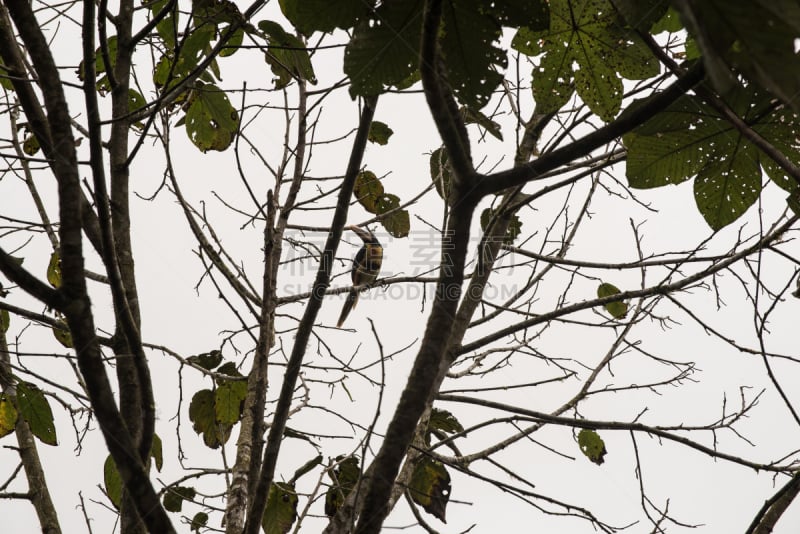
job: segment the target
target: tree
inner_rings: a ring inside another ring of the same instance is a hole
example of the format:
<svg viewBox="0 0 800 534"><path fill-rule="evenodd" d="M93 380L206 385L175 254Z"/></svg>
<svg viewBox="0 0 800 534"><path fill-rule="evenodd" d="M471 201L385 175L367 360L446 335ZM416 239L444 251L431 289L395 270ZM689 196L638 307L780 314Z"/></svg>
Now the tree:
<svg viewBox="0 0 800 534"><path fill-rule="evenodd" d="M488 487L515 516L590 531L614 532L638 521L657 533L732 521L741 531L770 532L800 490L795 448L800 420L788 385L798 376L790 333L799 260L794 242L800 198L795 39L800 36L800 13L791 2L618 0L341 2L285 0L269 12L259 0L244 9L225 1L121 3L115 13L103 1L48 6L13 0L0 5L0 34L6 128L2 185L4 233L0 239L0 357L0 437L13 446L0 495L11 502L30 501L44 532L76 531L67 511L79 506L88 528L119 519L120 532L379 532L386 521L412 521L432 533L447 518L460 530L504 520L486 497ZM348 223L375 228L386 248L388 273L375 282L345 330L333 330L350 261ZM103 443L107 453L81 455L93 470L62 503L55 450L63 450L71 423L77 451ZM698 456L715 475L734 480L723 514L708 504L700 516L682 496L703 484L690 478ZM637 497L618 506L606 499L609 472ZM446 513L472 501L470 514ZM685 187L663 187L691 181L694 206ZM664 462L688 479L676 482Z"/></svg>

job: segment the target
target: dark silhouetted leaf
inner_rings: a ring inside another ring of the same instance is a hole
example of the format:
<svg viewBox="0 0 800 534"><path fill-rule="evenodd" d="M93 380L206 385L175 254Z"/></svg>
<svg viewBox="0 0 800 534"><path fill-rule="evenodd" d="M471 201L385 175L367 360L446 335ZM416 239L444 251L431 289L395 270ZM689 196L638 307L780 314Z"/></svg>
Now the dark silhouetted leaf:
<svg viewBox="0 0 800 534"><path fill-rule="evenodd" d="M191 356L187 358L188 361L207 370L211 370L218 366L222 361L223 356L220 350L213 350L212 351Z"/></svg>
<svg viewBox="0 0 800 534"><path fill-rule="evenodd" d="M504 239L504 243L511 244L518 237L521 232L522 223L518 216L515 214L510 218ZM495 212L492 208L487 208L482 211L480 218L481 229L485 232Z"/></svg>
<svg viewBox="0 0 800 534"><path fill-rule="evenodd" d="M174 512L180 512L182 509L183 500L187 500L191 501L196 496L196 491L193 487L177 486L171 486L166 488L163 499L164 507L167 511Z"/></svg>
<svg viewBox="0 0 800 534"><path fill-rule="evenodd" d="M154 460L157 471L160 472L163 466L163 449L162 442L160 438L157 434L154 434L151 449L151 458Z"/></svg>
<svg viewBox="0 0 800 534"><path fill-rule="evenodd" d="M198 512L192 519L190 524L190 528L194 531L199 532L201 528L206 526L208 522L209 516L204 512Z"/></svg>
<svg viewBox="0 0 800 534"><path fill-rule="evenodd" d="M10 315L8 311L4 309L0 309L0 334L4 334L7 332L10 325Z"/></svg>
<svg viewBox="0 0 800 534"><path fill-rule="evenodd" d="M360 475L359 462L358 457L352 456L345 457L340 455L337 459L338 464L335 469L329 472L332 482L331 486L326 493L325 504L325 514L329 517L333 517L357 482Z"/></svg>

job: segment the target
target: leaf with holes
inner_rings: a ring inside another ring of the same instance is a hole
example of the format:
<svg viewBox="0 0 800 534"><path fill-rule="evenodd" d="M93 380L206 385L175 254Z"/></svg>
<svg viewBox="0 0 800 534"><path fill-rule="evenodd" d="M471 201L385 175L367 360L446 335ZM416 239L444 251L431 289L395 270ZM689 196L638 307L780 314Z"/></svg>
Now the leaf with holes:
<svg viewBox="0 0 800 534"><path fill-rule="evenodd" d="M609 314L616 319L622 319L626 316L628 309L627 303L620 301L612 302L604 304L605 309L607 310ZM601 283L597 290L597 296L600 298L610 297L619 294L620 290L612 284L608 283Z"/></svg>
<svg viewBox="0 0 800 534"><path fill-rule="evenodd" d="M442 463L427 457L422 457L413 472L409 486L409 490L412 501L423 507L424 510L446 524L446 509L449 499L451 487L450 476Z"/></svg>
<svg viewBox="0 0 800 534"><path fill-rule="evenodd" d="M370 213L377 213L377 204L378 200L384 193L384 189L382 184L375 174L371 171L365 170L357 175L354 185L354 195L360 204Z"/></svg>
<svg viewBox="0 0 800 534"><path fill-rule="evenodd" d="M297 511L298 497L293 484L278 482L271 485L266 505L262 519L262 527L264 534L285 534L289 532L297 516Z"/></svg>
<svg viewBox="0 0 800 534"><path fill-rule="evenodd" d="M203 153L209 150L223 151L229 147L238 131L239 121L238 113L231 104L225 92L213 85L197 82L193 91L191 100L185 116L185 128L190 139Z"/></svg>
<svg viewBox="0 0 800 534"><path fill-rule="evenodd" d="M608 0L550 0L550 27L539 31L522 27L513 38L512 47L524 54L534 56L544 54L533 72L533 93L538 113L555 112L565 105L576 91L592 112L605 121L611 121L620 110L623 93L622 78L633 80L645 79L658 75L660 68L659 63L641 39L626 28L618 13Z"/></svg>
<svg viewBox="0 0 800 534"><path fill-rule="evenodd" d="M607 452L603 441L595 431L590 429L582 429L578 435L578 443L580 448L583 453L589 460L598 465L602 465L604 462L604 458Z"/></svg>
<svg viewBox="0 0 800 534"><path fill-rule="evenodd" d="M43 392L33 384L25 382L18 382L16 387L17 391L17 406L19 413L28 424L32 433L43 443L50 445L57 445L57 438L53 414L49 404Z"/></svg>
<svg viewBox="0 0 800 534"><path fill-rule="evenodd" d="M381 145L386 145L394 132L387 124L379 121L373 121L370 126L368 137L368 141Z"/></svg>

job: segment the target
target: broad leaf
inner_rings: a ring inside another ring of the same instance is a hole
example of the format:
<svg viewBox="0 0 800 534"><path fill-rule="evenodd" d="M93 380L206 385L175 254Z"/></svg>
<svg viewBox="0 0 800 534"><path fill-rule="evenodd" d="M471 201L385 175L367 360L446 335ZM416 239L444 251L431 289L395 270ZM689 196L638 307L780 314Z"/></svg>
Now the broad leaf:
<svg viewBox="0 0 800 534"><path fill-rule="evenodd" d="M550 28L545 31L535 31L529 28L520 28L512 42L512 47L525 54L533 56L545 54L533 74L533 92L539 113L555 112L567 103L575 90L592 112L607 122L612 120L620 110L623 93L622 78L635 80L653 77L659 73L659 64L650 51L635 33L625 29L624 23L608 0L551 0L550 5Z"/></svg>
<svg viewBox="0 0 800 534"><path fill-rule="evenodd" d="M247 394L247 381L226 381L215 390L215 413L216 421L224 425L231 425L239 421L241 416L245 398Z"/></svg>
<svg viewBox="0 0 800 534"><path fill-rule="evenodd" d="M176 486L171 486L166 488L163 499L164 507L167 511L174 512L180 512L182 509L183 500L194 500L197 491L192 487Z"/></svg>
<svg viewBox="0 0 800 534"><path fill-rule="evenodd" d="M382 122L378 121L373 121L370 126L368 137L368 141L381 145L386 145L394 132L389 126Z"/></svg>
<svg viewBox="0 0 800 534"><path fill-rule="evenodd" d="M57 445L57 438L53 414L49 404L44 394L39 388L32 384L25 382L18 382L16 387L17 393L17 406L19 413L28 424L32 433L43 443L50 445Z"/></svg>
<svg viewBox="0 0 800 534"><path fill-rule="evenodd" d="M277 78L275 82L276 88L283 88L296 78L308 81L313 85L317 82L309 54L305 47L305 43L295 36L288 33L277 23L270 21L261 21L258 25L261 30L267 37L269 44L265 58Z"/></svg>
<svg viewBox="0 0 800 534"><path fill-rule="evenodd" d="M51 255L47 270L47 280L53 287L57 288L61 287L62 279L60 261L59 253L55 250Z"/></svg>
<svg viewBox="0 0 800 534"><path fill-rule="evenodd" d="M449 499L451 487L450 476L442 463L427 457L423 457L414 469L409 486L409 490L412 500L419 505L427 512L442 521L446 523L446 509Z"/></svg>
<svg viewBox="0 0 800 534"><path fill-rule="evenodd" d="M790 192L796 184L773 160L756 148L716 111L694 96L686 95L677 100L665 110L622 138L628 150L626 174L630 185L635 188L648 188L680 183L696 176L694 187L696 205L711 229L717 230L736 220L756 201L761 191L761 167L776 184ZM796 115L775 105L767 95L758 93L751 87L736 90L729 95L728 104L739 116L767 141L794 161L800 161L800 149L797 141L800 131Z"/></svg>
<svg viewBox="0 0 800 534"><path fill-rule="evenodd" d="M436 431L452 434L465 431L463 427L453 414L448 411L435 408L433 408L429 419L427 431L425 435L426 444L430 445L431 441L431 434Z"/></svg>
<svg viewBox="0 0 800 534"><path fill-rule="evenodd" d="M209 352L191 356L186 360L207 370L211 370L218 366L222 361L222 353L218 350L213 350Z"/></svg>
<svg viewBox="0 0 800 534"><path fill-rule="evenodd" d="M60 326L53 326L52 331L54 336L59 343L66 348L74 348L74 347L70 331L65 321L59 320L58 322Z"/></svg>
<svg viewBox="0 0 800 534"><path fill-rule="evenodd" d="M583 453L589 460L598 465L602 465L604 462L604 458L607 452L603 441L600 437L594 430L586 429L582 429L578 435L578 443L580 448Z"/></svg>
<svg viewBox="0 0 800 534"><path fill-rule="evenodd" d="M621 301L611 302L604 305L609 314L616 319L622 319L626 316L628 309L628 304ZM620 290L612 284L608 283L601 283L597 290L597 296L600 298L610 297L619 294Z"/></svg>
<svg viewBox="0 0 800 534"><path fill-rule="evenodd" d="M185 124L187 133L192 142L203 152L210 150L223 151L229 147L238 131L239 123L238 111L231 105L225 92L213 85L197 82L192 93L191 102L186 113Z"/></svg>
<svg viewBox="0 0 800 534"><path fill-rule="evenodd" d="M315 31L330 32L337 28L347 29L356 24L357 20L367 14L374 1L364 0L338 0L334 2L327 0L280 0L280 6L284 14L301 33L309 35Z"/></svg>
<svg viewBox="0 0 800 534"><path fill-rule="evenodd" d="M360 204L370 213L377 213L377 204L378 200L384 193L384 188L381 182L373 172L366 170L357 175L354 185L354 195Z"/></svg>
<svg viewBox="0 0 800 534"><path fill-rule="evenodd" d="M266 505L262 519L262 529L265 534L285 534L290 532L292 525L296 519L297 513L298 496L293 485L280 482L271 484Z"/></svg>
<svg viewBox="0 0 800 534"><path fill-rule="evenodd" d="M216 420L215 399L214 392L208 389L203 389L194 394L190 403L189 410L189 417L193 424L193 428L197 434L202 434L204 442L209 448L217 448L229 439L232 425L228 424L221 424Z"/></svg>
<svg viewBox="0 0 800 534"><path fill-rule="evenodd" d="M198 512L192 519L190 525L191 529L196 532L200 532L201 528L205 527L207 525L209 517L207 513L203 512Z"/></svg>

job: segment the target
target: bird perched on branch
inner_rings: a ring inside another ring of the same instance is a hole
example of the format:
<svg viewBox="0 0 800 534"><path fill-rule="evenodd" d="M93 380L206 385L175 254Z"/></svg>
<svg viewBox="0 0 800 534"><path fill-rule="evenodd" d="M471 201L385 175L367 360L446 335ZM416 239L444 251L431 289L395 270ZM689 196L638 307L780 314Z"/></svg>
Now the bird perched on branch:
<svg viewBox="0 0 800 534"><path fill-rule="evenodd" d="M383 248L373 233L355 226L347 227L359 236L364 243L362 247L357 253L354 259L351 274L353 286L349 292L336 327L341 327L351 310L357 303L359 292L377 279L381 267L383 256Z"/></svg>

